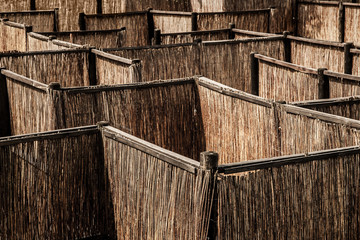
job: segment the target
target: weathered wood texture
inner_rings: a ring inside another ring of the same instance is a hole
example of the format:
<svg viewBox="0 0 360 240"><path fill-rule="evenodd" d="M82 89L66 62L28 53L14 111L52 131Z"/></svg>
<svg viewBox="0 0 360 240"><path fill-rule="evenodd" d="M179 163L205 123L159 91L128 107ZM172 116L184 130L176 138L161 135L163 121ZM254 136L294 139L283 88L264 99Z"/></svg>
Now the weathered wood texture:
<svg viewBox="0 0 360 240"><path fill-rule="evenodd" d="M226 28L229 26L229 23L235 23L235 26L240 29L255 31L262 32L269 32L270 26L269 28L270 21L269 23L269 18L270 10L262 9L258 11L249 11L229 13L199 13L197 19L198 26L198 30L206 30Z"/></svg>
<svg viewBox="0 0 360 240"><path fill-rule="evenodd" d="M149 45L150 41L149 36L147 12L140 12L135 14L134 13L114 14L87 15L85 13L85 22L86 30L104 30L119 29L125 26L126 30L126 35L124 41L124 46L142 46Z"/></svg>
<svg viewBox="0 0 360 240"><path fill-rule="evenodd" d="M337 76L329 76L330 98L346 97L358 95L360 94L360 78L354 79L352 79L346 78L350 76L348 75L341 75Z"/></svg>
<svg viewBox="0 0 360 240"><path fill-rule="evenodd" d="M358 238L359 226L358 221L359 215L358 204L359 206L360 159L359 154L343 156L290 165L286 165L232 175L221 176L218 181L219 239L292 239L296 238L307 239L318 239L322 238L335 239L354 239Z"/></svg>
<svg viewBox="0 0 360 240"><path fill-rule="evenodd" d="M360 4L355 5L357 6L345 5L345 22L344 41L347 42L352 42L357 45L359 45L360 43L360 39L359 41L360 35L360 24L359 26L360 18Z"/></svg>
<svg viewBox="0 0 360 240"><path fill-rule="evenodd" d="M183 33L165 34L161 34L161 44L167 45L168 44L172 44L189 43L193 42L198 39L202 39L200 40L205 41L224 40L229 39L229 32L228 28L223 30L207 31L196 31Z"/></svg>
<svg viewBox="0 0 360 240"><path fill-rule="evenodd" d="M191 4L190 0L184 0L180 1L176 0L165 0L161 1L155 0L144 0L140 2L133 1L129 0L120 0L122 1L114 0L102 0L103 4L103 12L106 13L133 12L131 11L142 11L146 10L150 8L161 10L174 11L191 11Z"/></svg>
<svg viewBox="0 0 360 240"><path fill-rule="evenodd" d="M94 235L107 234L113 225L109 201L105 193L104 178L104 165L100 147L100 138L97 132L77 136L38 140L22 142L0 147L0 173L1 177L0 182L0 239L54 239L81 238Z"/></svg>
<svg viewBox="0 0 360 240"><path fill-rule="evenodd" d="M27 31L25 25L19 24L15 24L18 26L13 26L12 22L6 21L1 21L0 24L0 39L7 39L5 40L0 42L0 52L19 51L27 51Z"/></svg>
<svg viewBox="0 0 360 240"><path fill-rule="evenodd" d="M118 30L100 31L102 30L96 31L83 31L61 32L41 32L40 35L51 36L55 36L59 40L76 44L80 45L84 45L93 46L97 48L117 48L126 46L126 29L116 29Z"/></svg>
<svg viewBox="0 0 360 240"><path fill-rule="evenodd" d="M105 57L96 54L96 81L97 85L106 85L123 84L140 82L142 81L141 76L141 63L128 64Z"/></svg>
<svg viewBox="0 0 360 240"><path fill-rule="evenodd" d="M331 71L343 73L345 69L344 68L344 47L337 47L323 44L323 45L309 43L303 41L291 40L291 62L295 64L312 68L326 68Z"/></svg>
<svg viewBox="0 0 360 240"><path fill-rule="evenodd" d="M117 239L206 239L211 203L207 200L212 197L211 178L211 172L199 170L197 174L190 173L163 160L155 154L151 155L127 144L105 137L104 141L105 163L111 187L111 193L114 206L114 212L117 235Z"/></svg>
<svg viewBox="0 0 360 240"><path fill-rule="evenodd" d="M189 15L171 15L158 13L154 13L153 15L154 25L156 29L160 29L163 33L186 32L192 31L192 18L191 14ZM200 29L203 30L211 30L209 29ZM217 29L219 28L214 28Z"/></svg>
<svg viewBox="0 0 360 240"><path fill-rule="evenodd" d="M200 83L199 90L201 109L202 116L207 149L219 153L219 164L231 163L264 158L270 156L278 156L280 153L276 147L276 134L274 114L272 108L264 106L217 92L205 86ZM246 95L244 92L239 95Z"/></svg>
<svg viewBox="0 0 360 240"><path fill-rule="evenodd" d="M82 126L95 123L104 119L110 122L112 126L164 148L194 159L198 160L201 151L205 151L200 110L198 102L198 96L193 81L183 83L165 84L160 83L154 86L147 86L147 84L135 84L121 87L120 86L108 89L99 87L97 91L86 90L80 91L62 91L64 122L65 127Z"/></svg>
<svg viewBox="0 0 360 240"><path fill-rule="evenodd" d="M278 39L259 39L252 39L239 41L219 42L211 44L211 42L198 45L181 45L171 46L124 49L109 52L113 54L132 59L140 59L142 62L142 81L147 81L157 79L167 79L187 77L200 74L237 89L250 92L251 88L250 80L250 52L256 52L283 60L284 58L284 50L283 41Z"/></svg>
<svg viewBox="0 0 360 240"><path fill-rule="evenodd" d="M79 17L79 13L84 12L88 14L96 14L97 2L96 0L80 0L74 1L52 0L36 0L36 10L45 10L50 9L59 8L59 31L66 31L79 30L78 21Z"/></svg>
<svg viewBox="0 0 360 240"><path fill-rule="evenodd" d="M339 41L339 6L335 4L336 5L326 5L310 3L299 3L297 7L298 16L297 25L297 35L304 37L316 39L326 40L333 41Z"/></svg>
<svg viewBox="0 0 360 240"><path fill-rule="evenodd" d="M302 107L331 114L340 116L357 120L360 120L360 102L358 97L351 97L349 98L341 98L331 99L319 101L302 102L298 103L292 103L295 105Z"/></svg>
<svg viewBox="0 0 360 240"><path fill-rule="evenodd" d="M63 87L90 86L89 73L89 62L88 58L89 52L84 50L85 51L77 52L56 51L45 53L27 53L10 55L0 54L0 64L9 70L42 83L49 84L53 82L59 82Z"/></svg>
<svg viewBox="0 0 360 240"><path fill-rule="evenodd" d="M304 71L300 71L295 69L259 59L259 96L277 101L300 101L318 99L319 97L319 85L318 87L319 82L317 74L311 73Z"/></svg>
<svg viewBox="0 0 360 240"><path fill-rule="evenodd" d="M25 12L0 12L0 18L6 18L13 22L15 22L27 25L33 27L33 31L53 31L55 28L55 11L29 11Z"/></svg>

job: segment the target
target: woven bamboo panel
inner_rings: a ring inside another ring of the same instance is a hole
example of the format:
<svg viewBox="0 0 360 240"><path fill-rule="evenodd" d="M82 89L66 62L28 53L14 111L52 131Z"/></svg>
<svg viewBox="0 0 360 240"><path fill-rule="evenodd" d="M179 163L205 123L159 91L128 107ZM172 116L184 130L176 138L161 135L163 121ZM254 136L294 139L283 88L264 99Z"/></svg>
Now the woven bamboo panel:
<svg viewBox="0 0 360 240"><path fill-rule="evenodd" d="M359 6L345 6L345 29L344 34L345 32L344 38L344 42L352 42L357 45L360 44L360 39L359 41L360 33L359 29L360 29L359 23L360 19L360 10Z"/></svg>
<svg viewBox="0 0 360 240"><path fill-rule="evenodd" d="M154 0L142 0L141 2L128 0L103 0L103 13L117 13L122 12L141 11L149 9L147 8L152 8L157 10L174 11L191 11L191 5L190 0L184 0L180 1L176 0L164 0L160 1Z"/></svg>
<svg viewBox="0 0 360 240"><path fill-rule="evenodd" d="M167 33L184 32L188 32L192 30L192 25L191 16L170 15L154 14L153 16L154 20L154 24L156 29L160 29L162 33Z"/></svg>
<svg viewBox="0 0 360 240"><path fill-rule="evenodd" d="M0 52L17 51L27 51L27 36L26 31L24 28L20 28L9 26L4 24L4 22L0 22L0 39L6 39L6 41L1 41L0 46Z"/></svg>
<svg viewBox="0 0 360 240"><path fill-rule="evenodd" d="M162 35L161 38L161 44L172 44L189 43L193 42L197 39L202 39L200 40L204 41L225 40L229 38L229 32L227 31L216 31L212 32L200 33L196 33L180 34L182 33L171 35Z"/></svg>
<svg viewBox="0 0 360 240"><path fill-rule="evenodd" d="M350 81L346 79L343 78L329 77L330 97L331 98L345 97L359 95L360 93L360 83L357 81Z"/></svg>
<svg viewBox="0 0 360 240"><path fill-rule="evenodd" d="M15 13L1 13L0 11L0 18L6 18L13 22L24 24L32 27L33 32L40 31L53 31L54 29L55 22L54 21L55 13L54 11L48 12L37 12Z"/></svg>
<svg viewBox="0 0 360 240"><path fill-rule="evenodd" d="M358 101L345 101L342 103L331 104L323 105L317 105L306 107L307 108L327 113L357 120L360 120L360 102Z"/></svg>

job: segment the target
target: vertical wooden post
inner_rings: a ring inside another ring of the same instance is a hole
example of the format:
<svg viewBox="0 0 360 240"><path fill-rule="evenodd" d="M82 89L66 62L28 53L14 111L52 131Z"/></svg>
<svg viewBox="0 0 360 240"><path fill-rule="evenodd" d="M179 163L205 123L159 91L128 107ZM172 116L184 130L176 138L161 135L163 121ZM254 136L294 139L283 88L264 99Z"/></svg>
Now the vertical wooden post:
<svg viewBox="0 0 360 240"><path fill-rule="evenodd" d="M211 188L213 185L213 195L211 211L210 216L209 228L208 233L208 238L206 239L213 240L217 239L218 231L217 233L218 217L218 198L215 174L218 167L218 163L219 159L218 153L212 152L202 152L200 155L200 166L201 170L206 171L210 171L212 176L213 176L212 179L209 184Z"/></svg>
<svg viewBox="0 0 360 240"><path fill-rule="evenodd" d="M36 10L36 0L30 0L30 10Z"/></svg>
<svg viewBox="0 0 360 240"><path fill-rule="evenodd" d="M152 40L154 37L155 26L153 13L152 12L152 8L148 8L147 14L148 30L148 44L150 45L152 44Z"/></svg>
<svg viewBox="0 0 360 240"><path fill-rule="evenodd" d="M60 31L59 30L59 8L55 8L54 11L54 27L53 31L56 32Z"/></svg>
<svg viewBox="0 0 360 240"><path fill-rule="evenodd" d="M78 25L79 23L79 29L82 30L86 30L85 14L86 13L79 13L79 20Z"/></svg>
<svg viewBox="0 0 360 240"><path fill-rule="evenodd" d="M89 62L89 70L88 68L89 74L88 72L89 78L89 82L90 86L94 86L97 85L96 67L96 56L93 52L92 50L96 48L94 47L90 47L89 50L88 60Z"/></svg>
<svg viewBox="0 0 360 240"><path fill-rule="evenodd" d="M156 45L160 45L161 43L161 30L159 29L155 29L154 34L154 44Z"/></svg>
<svg viewBox="0 0 360 240"><path fill-rule="evenodd" d="M50 90L60 90L61 88L61 87L60 83L56 82L53 82L48 85L48 86Z"/></svg>
<svg viewBox="0 0 360 240"><path fill-rule="evenodd" d="M0 137L10 136L11 134L10 111L9 108L9 102L7 86L6 82L6 78L1 72L4 68L0 68L0 116Z"/></svg>
<svg viewBox="0 0 360 240"><path fill-rule="evenodd" d="M102 14L102 0L97 0L97 6L96 10L97 14Z"/></svg>
<svg viewBox="0 0 360 240"><path fill-rule="evenodd" d="M198 21L197 16L198 18L198 13L194 12L192 12L191 18L191 22L192 26L191 27L191 31L197 31L198 29Z"/></svg>
<svg viewBox="0 0 360 240"><path fill-rule="evenodd" d="M235 38L235 34L234 34L233 30L235 27L235 23L230 23L229 26L229 39L234 39Z"/></svg>
<svg viewBox="0 0 360 240"><path fill-rule="evenodd" d="M330 92L329 85L329 81L328 77L324 75L324 71L328 70L325 68L319 68L318 71L318 98L321 99L325 99L329 98Z"/></svg>
<svg viewBox="0 0 360 240"><path fill-rule="evenodd" d="M344 42L345 32L345 9L342 1L340 1L339 4L338 23L339 21L338 26L339 32L338 41L340 42Z"/></svg>
<svg viewBox="0 0 360 240"><path fill-rule="evenodd" d="M283 34L284 38L284 55L285 61L290 63L291 61L291 41L288 37L289 34L291 34L287 31L286 30Z"/></svg>
<svg viewBox="0 0 360 240"><path fill-rule="evenodd" d="M250 55L251 67L251 94L259 96L259 64L258 60L255 56L256 53L252 52Z"/></svg>
<svg viewBox="0 0 360 240"><path fill-rule="evenodd" d="M353 57L350 51L354 46L353 43L345 43L344 46L344 73L347 74L352 74L353 63L352 60Z"/></svg>

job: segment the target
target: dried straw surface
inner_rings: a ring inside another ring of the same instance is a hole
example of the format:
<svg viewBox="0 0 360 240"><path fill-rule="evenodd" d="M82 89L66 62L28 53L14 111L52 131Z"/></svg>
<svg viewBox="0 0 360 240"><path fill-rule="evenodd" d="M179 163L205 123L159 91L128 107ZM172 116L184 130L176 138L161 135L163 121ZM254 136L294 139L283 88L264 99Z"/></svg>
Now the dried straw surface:
<svg viewBox="0 0 360 240"><path fill-rule="evenodd" d="M149 9L147 8L152 8L157 10L176 11L191 11L191 4L190 0L164 0L160 1L156 0L144 0L140 1L124 0L103 0L103 13L117 13L121 12L142 11Z"/></svg>
<svg viewBox="0 0 360 240"><path fill-rule="evenodd" d="M145 82L162 79L171 79L188 77L200 74L200 47L197 45L179 45L179 46L155 48L127 49L112 51L109 53L130 59L140 59L142 66L142 81Z"/></svg>
<svg viewBox="0 0 360 240"><path fill-rule="evenodd" d="M102 31L96 32L81 32L83 31L77 32L60 32L58 33L54 32L45 34L48 35L52 35L56 36L56 39L63 41L72 43L80 45L84 45L93 46L97 48L118 48L126 46L126 37L127 35L125 30L120 30L116 31L103 32Z"/></svg>
<svg viewBox="0 0 360 240"><path fill-rule="evenodd" d="M10 26L4 24L4 22L0 22L0 39L7 39L3 41L0 41L0 52L17 51L27 51L27 37L26 30Z"/></svg>
<svg viewBox="0 0 360 240"><path fill-rule="evenodd" d="M29 10L30 8L30 4L31 0L19 0L15 1L11 0L5 0L1 1L1 11L7 11L5 12L12 11L22 11Z"/></svg>
<svg viewBox="0 0 360 240"><path fill-rule="evenodd" d="M211 173L200 171L195 175L172 165L160 159L129 146L108 138L104 139L105 157L105 162L109 177L114 206L114 211L117 234L117 239L206 239L207 235L207 224L209 217L209 203L207 199L212 195L210 188Z"/></svg>
<svg viewBox="0 0 360 240"><path fill-rule="evenodd" d="M281 149L282 155L287 155L324 150L329 149L358 145L360 138L360 134L358 129L352 128L342 124L337 124L301 115L292 114L285 111L279 111L281 143Z"/></svg>
<svg viewBox="0 0 360 240"><path fill-rule="evenodd" d="M346 97L351 96L360 95L360 82L358 81L350 80L345 78L335 77L329 77L330 98Z"/></svg>
<svg viewBox="0 0 360 240"><path fill-rule="evenodd" d="M279 149L276 149L277 141L275 131L276 127L273 109L220 93L216 92L205 87L199 86L200 102L206 142L206 149L210 151L214 151L219 153L219 164L233 163L248 160L260 159L272 156L277 156L280 154Z"/></svg>
<svg viewBox="0 0 360 240"><path fill-rule="evenodd" d="M96 55L96 73L97 85L108 85L123 84L141 82L141 63L132 64L130 65L112 60L101 56Z"/></svg>
<svg viewBox="0 0 360 240"><path fill-rule="evenodd" d="M56 129L55 122L53 114L53 108L51 96L45 92L32 88L31 86L20 83L9 78L6 78L7 84L9 103L10 116L11 134L14 135L18 135L52 130Z"/></svg>
<svg viewBox="0 0 360 240"><path fill-rule="evenodd" d="M300 101L318 99L318 79L317 75L302 72L298 71L285 67L265 61L259 60L259 96L277 101Z"/></svg>
<svg viewBox="0 0 360 240"><path fill-rule="evenodd" d="M142 77L144 82L157 79L164 79L181 78L200 74L237 89L250 92L251 88L250 77L250 53L255 52L283 60L284 58L284 48L282 40L266 39L253 40L225 43L194 45L187 45L169 46L158 48L124 49L109 52L122 57L133 59L141 59L142 63Z"/></svg>
<svg viewBox="0 0 360 240"><path fill-rule="evenodd" d="M75 137L65 137L57 139L45 139L0 147L0 176L0 210L0 239L76 239L95 235L106 234L108 228L112 227L111 221L113 217L108 215L108 208L104 185L104 168L101 153L98 134L90 133Z"/></svg>
<svg viewBox="0 0 360 240"><path fill-rule="evenodd" d="M344 49L336 47L321 45L316 45L309 43L291 40L291 62L295 64L304 66L312 68L327 68L328 70L341 73L344 72Z"/></svg>
<svg viewBox="0 0 360 240"><path fill-rule="evenodd" d="M6 18L13 22L15 22L23 24L30 26L32 26L34 32L39 31L53 31L55 23L54 22L54 18L55 12L53 11L51 12L36 12L14 13L1 13L0 11L0 18Z"/></svg>
<svg viewBox="0 0 360 240"><path fill-rule="evenodd" d="M233 175L222 176L218 182L219 204L219 226L219 239L333 239L358 239L359 225L360 168L360 158L358 154L346 156L341 156L334 158L293 165L289 165Z"/></svg>
<svg viewBox="0 0 360 240"><path fill-rule="evenodd" d="M150 40L149 39L148 25L148 21L146 12L135 14L129 14L93 15L85 15L86 29L89 30L106 30L119 29L126 26L126 35L124 41L124 46L142 46L149 45Z"/></svg>
<svg viewBox="0 0 360 240"><path fill-rule="evenodd" d="M93 0L79 0L75 1L61 0L36 0L36 10L46 10L50 9L59 8L59 31L66 31L79 30L78 21L79 17L79 13L84 12L88 14L95 14L97 6L97 1Z"/></svg>
<svg viewBox="0 0 360 240"><path fill-rule="evenodd" d="M352 56L352 75L355 75L360 76L360 52L358 53L353 53Z"/></svg>
<svg viewBox="0 0 360 240"><path fill-rule="evenodd" d="M359 45L360 43L360 30L359 32L360 26L360 7L358 6L346 6L345 9L345 29L344 34L345 32L344 38L344 42L352 42L355 44Z"/></svg>
<svg viewBox="0 0 360 240"><path fill-rule="evenodd" d="M98 92L84 91L77 93L69 91L64 91L63 99L64 119L66 127L72 127L93 124L102 120L108 120L112 126L164 148L194 159L198 159L201 151L205 151L203 136L200 108L197 104L198 98L193 82L189 83L147 87L145 83L142 87L127 86L129 87L120 87L109 90L101 90Z"/></svg>
<svg viewBox="0 0 360 240"><path fill-rule="evenodd" d="M89 53L84 51L85 52L64 52L48 54L29 54L10 56L0 56L0 64L9 70L37 81L47 84L54 82L60 83L62 87L85 86L89 86L89 70L88 72L89 64L88 57Z"/></svg>
<svg viewBox="0 0 360 240"><path fill-rule="evenodd" d="M54 46L54 45L50 39L44 40L36 38L28 34L27 36L28 46L28 51L40 51L53 50L57 50L56 46Z"/></svg>
<svg viewBox="0 0 360 240"><path fill-rule="evenodd" d="M219 31L207 32L203 33L199 32L185 33L186 34L181 33L168 35L161 35L161 44L172 44L189 43L193 42L197 39L202 39L200 40L204 41L225 40L229 38L229 31L227 30L222 30L224 31Z"/></svg>
<svg viewBox="0 0 360 240"><path fill-rule="evenodd" d="M235 26L239 29L241 29L262 32L269 32L269 11L260 11L258 12L251 12L229 13L217 13L203 14L199 13L198 18L198 30L208 30L226 28L229 26L229 23L235 23Z"/></svg>
<svg viewBox="0 0 360 240"><path fill-rule="evenodd" d="M251 52L255 52L278 59L284 60L284 46L282 40L260 40L255 40L241 41L235 44L231 43L215 44L203 45L201 53L201 74L209 78L226 85L242 91L249 92L251 91L251 84L250 80L251 76L250 55Z"/></svg>
<svg viewBox="0 0 360 240"><path fill-rule="evenodd" d="M154 24L156 29L160 29L162 33L169 33L184 32L188 32L192 30L192 25L191 16L172 15L162 14L153 14ZM218 29L220 28L215 28Z"/></svg>
<svg viewBox="0 0 360 240"><path fill-rule="evenodd" d="M322 5L301 3L298 6L298 30L297 35L304 37L316 39L326 40L333 41L339 41L339 16L339 7L336 5Z"/></svg>

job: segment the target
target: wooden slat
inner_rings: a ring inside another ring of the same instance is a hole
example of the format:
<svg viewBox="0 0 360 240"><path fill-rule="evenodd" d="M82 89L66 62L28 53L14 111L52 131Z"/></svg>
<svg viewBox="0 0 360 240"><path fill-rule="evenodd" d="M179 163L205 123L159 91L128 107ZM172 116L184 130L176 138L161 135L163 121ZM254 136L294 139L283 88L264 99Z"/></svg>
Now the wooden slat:
<svg viewBox="0 0 360 240"><path fill-rule="evenodd" d="M106 137L122 143L146 153L166 162L189 172L195 174L200 167L200 163L196 161L162 148L149 142L143 140L112 127L107 126L102 129L103 133Z"/></svg>
<svg viewBox="0 0 360 240"><path fill-rule="evenodd" d="M325 5L338 6L338 2L334 1L315 1L317 2L311 1L298 1L298 4L304 4L319 5Z"/></svg>
<svg viewBox="0 0 360 240"><path fill-rule="evenodd" d="M300 37L292 36L293 35L288 35L287 38L295 41L304 42L318 45L327 46L335 47L340 48L344 48L344 43L330 41L322 40L312 39Z"/></svg>
<svg viewBox="0 0 360 240"><path fill-rule="evenodd" d="M256 36L265 37L282 36L283 36L283 35L267 33L251 31L247 30L237 29L232 29L233 32L238 33L251 35Z"/></svg>
<svg viewBox="0 0 360 240"><path fill-rule="evenodd" d="M341 148L329 150L314 152L306 154L301 154L286 156L272 158L252 161L248 161L240 163L228 164L218 166L218 172L226 174L231 174L244 172L270 168L277 167L294 164L304 163L312 161L322 160L334 158L340 156L358 154L360 154L360 147L356 146L353 147Z"/></svg>
<svg viewBox="0 0 360 240"><path fill-rule="evenodd" d="M192 14L191 12L187 12L175 11L170 11L154 10L150 10L150 13L154 14L163 15L174 15L178 16L176 15L185 16L191 16Z"/></svg>
<svg viewBox="0 0 360 240"><path fill-rule="evenodd" d="M74 128L64 129L60 130L50 131L39 133L30 134L8 137L0 138L0 146L6 146L13 145L26 142L34 141L38 141L46 139L57 139L67 137L78 136L80 135L99 132L98 126L94 125L90 125L92 126L87 126Z"/></svg>
<svg viewBox="0 0 360 240"><path fill-rule="evenodd" d="M202 44L207 45L224 44L237 44L243 42L252 42L269 41L278 40L282 40L285 38L281 35L277 35L279 36L267 37L263 37L253 38L234 40L226 40L208 41L203 41Z"/></svg>
<svg viewBox="0 0 360 240"><path fill-rule="evenodd" d="M138 61L128 59L111 54L101 51L95 49L91 49L92 53L96 54L95 55L103 57L114 61L123 63L124 64L131 65L137 63Z"/></svg>
<svg viewBox="0 0 360 240"><path fill-rule="evenodd" d="M87 30L71 31L53 32L35 32L38 34L55 35L60 35L75 34L80 33L78 34L85 33L90 33L88 34L95 33L109 33L118 32L126 30L126 27L123 27L119 29L103 30Z"/></svg>
<svg viewBox="0 0 360 240"><path fill-rule="evenodd" d="M324 75L341 79L349 82L353 82L353 84L360 85L360 76L357 76L349 74L340 73L329 71L324 71Z"/></svg>
<svg viewBox="0 0 360 240"><path fill-rule="evenodd" d="M18 82L22 83L37 89L42 91L47 92L48 88L48 85L42 83L20 75L8 70L2 69L0 73L7 77Z"/></svg>
<svg viewBox="0 0 360 240"><path fill-rule="evenodd" d="M349 102L359 102L360 100L360 96L353 96L349 97L345 97L328 99L315 100L303 101L289 103L289 104L301 107L321 106L328 106L332 105L343 104Z"/></svg>

